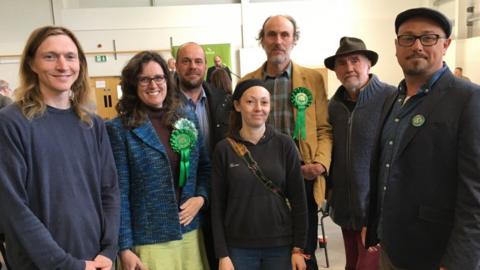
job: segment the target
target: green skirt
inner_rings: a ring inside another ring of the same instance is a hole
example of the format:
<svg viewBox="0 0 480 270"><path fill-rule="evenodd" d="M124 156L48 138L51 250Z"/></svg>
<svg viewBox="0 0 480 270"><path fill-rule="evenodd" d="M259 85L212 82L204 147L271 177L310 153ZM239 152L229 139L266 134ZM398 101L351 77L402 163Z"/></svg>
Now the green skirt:
<svg viewBox="0 0 480 270"><path fill-rule="evenodd" d="M203 239L203 235L199 229L183 234L183 239L171 241L163 243L137 246L134 247L133 250L144 264L150 270L209 270Z"/></svg>

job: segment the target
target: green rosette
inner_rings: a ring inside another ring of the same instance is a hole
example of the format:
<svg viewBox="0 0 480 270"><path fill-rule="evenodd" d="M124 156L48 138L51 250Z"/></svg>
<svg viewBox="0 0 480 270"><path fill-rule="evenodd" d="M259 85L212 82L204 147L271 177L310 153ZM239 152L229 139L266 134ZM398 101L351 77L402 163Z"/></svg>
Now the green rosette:
<svg viewBox="0 0 480 270"><path fill-rule="evenodd" d="M297 109L297 113L293 135L293 139L299 139L306 140L306 122L305 117L306 119L305 111L311 104L313 100L313 97L309 89L302 87L298 87L293 90L290 97L290 100L293 106Z"/></svg>
<svg viewBox="0 0 480 270"><path fill-rule="evenodd" d="M178 130L182 129L186 129L191 130L194 134L196 139L198 135L198 132L193 122L185 118L181 118L174 123L174 129L178 129Z"/></svg>
<svg viewBox="0 0 480 270"><path fill-rule="evenodd" d="M189 127L183 126L179 129L174 129L171 135L170 140L170 145L174 151L180 154L180 162L179 183L179 187L183 187L188 177L190 156L191 149L193 149L197 139L197 131L192 123L191 123L194 128L192 129ZM185 119L179 120L191 122L189 120ZM178 127L175 124L174 127Z"/></svg>

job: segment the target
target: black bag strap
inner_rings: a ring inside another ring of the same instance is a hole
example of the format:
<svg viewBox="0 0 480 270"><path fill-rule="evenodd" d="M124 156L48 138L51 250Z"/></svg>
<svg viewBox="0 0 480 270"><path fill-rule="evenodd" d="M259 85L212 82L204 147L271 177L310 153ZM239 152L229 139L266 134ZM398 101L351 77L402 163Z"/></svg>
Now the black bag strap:
<svg viewBox="0 0 480 270"><path fill-rule="evenodd" d="M278 185L277 185L267 177L266 177L256 161L254 160L249 151L245 145L229 137L226 138L230 144L239 157L244 161L249 169L266 188L275 194L281 197L282 199L287 200L287 198Z"/></svg>

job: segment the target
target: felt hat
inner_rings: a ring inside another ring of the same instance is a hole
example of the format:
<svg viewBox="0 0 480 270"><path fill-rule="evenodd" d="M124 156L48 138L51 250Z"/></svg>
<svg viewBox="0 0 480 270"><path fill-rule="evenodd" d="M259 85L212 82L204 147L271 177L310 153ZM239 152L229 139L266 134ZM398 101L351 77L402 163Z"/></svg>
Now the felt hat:
<svg viewBox="0 0 480 270"><path fill-rule="evenodd" d="M335 65L335 57L356 53L360 53L366 56L371 62L371 66L373 66L377 63L378 59L378 55L375 51L367 50L365 43L361 39L353 37L343 37L340 39L340 43L339 47L334 55L327 58L324 61L325 66L329 69L334 71Z"/></svg>

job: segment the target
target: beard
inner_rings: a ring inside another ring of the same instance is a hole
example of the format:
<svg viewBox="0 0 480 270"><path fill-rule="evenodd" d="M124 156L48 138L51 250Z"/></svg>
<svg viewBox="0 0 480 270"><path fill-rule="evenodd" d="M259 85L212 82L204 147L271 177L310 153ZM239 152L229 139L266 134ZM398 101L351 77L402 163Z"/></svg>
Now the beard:
<svg viewBox="0 0 480 270"><path fill-rule="evenodd" d="M179 81L181 86L184 91L189 91L198 88L202 85L203 80L204 79L200 78L197 80L189 80L179 77Z"/></svg>
<svg viewBox="0 0 480 270"><path fill-rule="evenodd" d="M424 75L427 73L428 73L423 63L419 62L420 61L416 61L412 63L410 63L402 67L405 75L414 76Z"/></svg>
<svg viewBox="0 0 480 270"><path fill-rule="evenodd" d="M351 79L347 81L346 81L343 83L342 84L346 90L350 92L354 92L361 88L362 84L359 79Z"/></svg>
<svg viewBox="0 0 480 270"><path fill-rule="evenodd" d="M428 63L426 63L427 59L427 57L421 54L414 54L407 57L407 62L402 65L401 64L404 74L407 75L414 76L423 75L427 73L427 69Z"/></svg>
<svg viewBox="0 0 480 270"><path fill-rule="evenodd" d="M267 54L268 62L272 64L277 65L282 64L289 61L289 55L291 51L291 48L285 48L279 45L275 45L272 49L272 51L275 50L280 50L284 52L283 54L278 54L271 56L268 55L268 51Z"/></svg>
<svg viewBox="0 0 480 270"><path fill-rule="evenodd" d="M278 55L276 56L270 57L269 62L275 65L278 65L283 63L289 59L285 56L287 55Z"/></svg>

